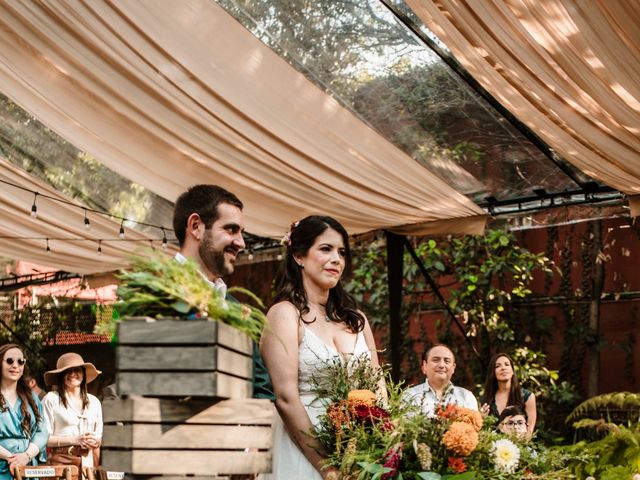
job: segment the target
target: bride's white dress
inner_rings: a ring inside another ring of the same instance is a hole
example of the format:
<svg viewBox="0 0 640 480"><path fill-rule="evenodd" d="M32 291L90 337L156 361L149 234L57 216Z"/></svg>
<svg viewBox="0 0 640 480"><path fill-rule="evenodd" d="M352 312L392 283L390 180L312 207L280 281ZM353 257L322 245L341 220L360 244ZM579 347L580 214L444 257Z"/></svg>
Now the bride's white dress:
<svg viewBox="0 0 640 480"><path fill-rule="evenodd" d="M304 327L304 333L299 349L298 381L300 398L314 427L319 423L319 418L325 411L326 405L316 399L310 384L311 375L332 359L340 356L335 348L324 343L311 329ZM272 474L261 475L260 479L271 480L321 480L322 476L318 472L302 453L289 436L280 417L276 414L274 421L274 436ZM360 357L364 354L370 357L371 353L367 346L363 332L359 332L356 336L353 351L344 353L353 354L354 357Z"/></svg>

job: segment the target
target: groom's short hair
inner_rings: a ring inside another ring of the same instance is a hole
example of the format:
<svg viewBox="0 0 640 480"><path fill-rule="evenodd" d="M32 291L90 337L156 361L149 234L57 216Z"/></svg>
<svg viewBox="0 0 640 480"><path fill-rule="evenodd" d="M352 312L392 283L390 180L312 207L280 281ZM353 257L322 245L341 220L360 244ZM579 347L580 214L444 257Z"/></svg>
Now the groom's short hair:
<svg viewBox="0 0 640 480"><path fill-rule="evenodd" d="M452 349L447 345L442 343L436 343L438 344L434 344L428 349L423 352L422 359L423 362L427 362L429 357L429 355L433 349L439 347L443 347L449 350L452 354L454 363L456 362L456 356Z"/></svg>
<svg viewBox="0 0 640 480"><path fill-rule="evenodd" d="M176 201L174 206L173 225L175 235L179 242L180 246L183 246L185 239L188 218L194 213L198 214L204 223L206 228L210 228L219 217L218 204L227 203L237 207L242 211L243 205L236 195L217 185L210 185L202 184L190 187L186 192L182 193Z"/></svg>

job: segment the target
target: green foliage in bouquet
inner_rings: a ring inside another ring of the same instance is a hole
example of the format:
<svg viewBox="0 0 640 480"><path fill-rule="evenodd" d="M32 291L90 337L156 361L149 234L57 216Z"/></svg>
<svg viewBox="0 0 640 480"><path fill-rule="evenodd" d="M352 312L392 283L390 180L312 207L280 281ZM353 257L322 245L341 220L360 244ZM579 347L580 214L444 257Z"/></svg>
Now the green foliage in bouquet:
<svg viewBox="0 0 640 480"><path fill-rule="evenodd" d="M438 409L434 418L429 418L422 414L419 408L407 401L401 385L392 382L386 373L386 388L381 392L377 381L382 373L373 378L367 356L342 361L337 358L311 378L319 400L325 402L326 410L312 434L320 441L327 455L326 463L339 469L344 480L360 480L418 479L423 480L481 480L490 479L513 480L525 478L534 480L551 479L561 480L573 478L565 466L566 456L562 451L549 451L533 443L505 436L495 430L495 421L484 422L479 412L451 405Z"/></svg>
<svg viewBox="0 0 640 480"><path fill-rule="evenodd" d="M117 306L121 316L176 317L205 317L225 323L247 334L254 340L258 340L265 324L265 316L261 309L248 305L226 300L215 290L203 276L194 262L190 261L180 263L162 253L150 252L145 256L133 256L130 271L123 271L119 276L121 283L118 289L118 295L122 302ZM263 307L261 300L246 289L232 288L228 293L241 292L256 302L259 307Z"/></svg>

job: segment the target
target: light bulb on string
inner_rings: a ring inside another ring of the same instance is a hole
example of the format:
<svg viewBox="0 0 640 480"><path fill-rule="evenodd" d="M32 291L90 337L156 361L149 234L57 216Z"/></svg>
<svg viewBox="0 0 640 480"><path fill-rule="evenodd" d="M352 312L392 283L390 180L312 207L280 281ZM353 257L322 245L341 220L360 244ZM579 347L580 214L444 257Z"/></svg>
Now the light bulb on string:
<svg viewBox="0 0 640 480"><path fill-rule="evenodd" d="M97 255L101 255L102 254L102 250L101 245L102 240L100 239L98 242L98 244Z"/></svg>
<svg viewBox="0 0 640 480"><path fill-rule="evenodd" d="M166 249L168 245L166 234L166 233L163 227L161 227L162 232L163 234L162 243L161 245L163 249Z"/></svg>
<svg viewBox="0 0 640 480"><path fill-rule="evenodd" d="M247 258L249 261L253 261L254 257L254 255L252 249L249 249L248 252Z"/></svg>
<svg viewBox="0 0 640 480"><path fill-rule="evenodd" d="M36 202L38 194L38 192L35 192L34 195L34 199L33 204L31 208L31 211L30 216L34 219L38 218L37 217L37 207Z"/></svg>
<svg viewBox="0 0 640 480"><path fill-rule="evenodd" d="M124 239L125 237L125 233L123 225L124 221L124 217L121 222L120 228L119 231L119 237L120 239Z"/></svg>
<svg viewBox="0 0 640 480"><path fill-rule="evenodd" d="M91 228L91 224L89 218L88 220L87 211L88 210L84 209L85 216L84 217L84 224L86 229L88 230Z"/></svg>

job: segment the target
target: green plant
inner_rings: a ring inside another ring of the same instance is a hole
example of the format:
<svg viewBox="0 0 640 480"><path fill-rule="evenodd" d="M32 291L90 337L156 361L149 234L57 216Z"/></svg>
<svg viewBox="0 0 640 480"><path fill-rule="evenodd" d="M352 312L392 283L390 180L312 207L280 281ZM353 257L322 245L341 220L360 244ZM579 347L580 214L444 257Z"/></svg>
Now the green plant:
<svg viewBox="0 0 640 480"><path fill-rule="evenodd" d="M230 325L245 333L255 340L259 340L265 321L264 313L259 309L245 304L227 301L211 287L194 262L190 261L180 263L162 253L150 252L145 256L133 256L130 270L119 274L121 284L118 289L118 295L122 301L117 306L121 316L147 316L156 318L166 316L191 317L207 317ZM229 289L230 293L236 291L248 296L262 308L262 301L246 289Z"/></svg>

